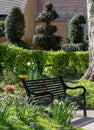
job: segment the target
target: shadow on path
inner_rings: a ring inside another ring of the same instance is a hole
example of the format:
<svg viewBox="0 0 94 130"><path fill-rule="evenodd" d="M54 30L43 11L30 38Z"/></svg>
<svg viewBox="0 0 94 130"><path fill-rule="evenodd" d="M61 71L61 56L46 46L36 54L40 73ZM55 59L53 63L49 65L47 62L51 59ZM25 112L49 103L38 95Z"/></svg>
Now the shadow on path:
<svg viewBox="0 0 94 130"><path fill-rule="evenodd" d="M72 124L75 126L77 126L81 127L89 124L94 122L94 118L92 117L83 117L83 118L75 120L76 121L72 121Z"/></svg>

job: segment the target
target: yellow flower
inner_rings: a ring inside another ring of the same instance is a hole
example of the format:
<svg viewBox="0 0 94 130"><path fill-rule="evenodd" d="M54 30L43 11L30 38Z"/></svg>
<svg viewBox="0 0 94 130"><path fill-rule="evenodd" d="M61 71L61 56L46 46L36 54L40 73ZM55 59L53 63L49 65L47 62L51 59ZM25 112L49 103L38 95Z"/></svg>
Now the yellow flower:
<svg viewBox="0 0 94 130"><path fill-rule="evenodd" d="M54 104L58 104L59 102L59 101L55 99L53 102Z"/></svg>
<svg viewBox="0 0 94 130"><path fill-rule="evenodd" d="M27 77L27 75L19 75L18 77L21 79L26 79Z"/></svg>

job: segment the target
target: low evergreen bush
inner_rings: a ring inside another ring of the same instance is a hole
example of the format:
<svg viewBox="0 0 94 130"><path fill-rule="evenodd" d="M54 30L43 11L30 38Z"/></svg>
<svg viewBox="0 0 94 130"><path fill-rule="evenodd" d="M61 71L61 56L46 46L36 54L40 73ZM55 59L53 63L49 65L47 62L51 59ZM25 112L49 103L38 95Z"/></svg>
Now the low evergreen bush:
<svg viewBox="0 0 94 130"><path fill-rule="evenodd" d="M88 43L75 43L77 44L73 43L69 43L62 45L61 50L67 51L68 52L81 51L87 51L88 49Z"/></svg>

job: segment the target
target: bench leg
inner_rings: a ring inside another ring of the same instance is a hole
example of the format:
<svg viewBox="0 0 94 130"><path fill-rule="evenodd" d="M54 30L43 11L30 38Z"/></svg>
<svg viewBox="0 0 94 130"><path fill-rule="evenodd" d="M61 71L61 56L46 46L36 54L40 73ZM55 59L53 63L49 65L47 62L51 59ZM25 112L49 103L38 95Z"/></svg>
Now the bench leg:
<svg viewBox="0 0 94 130"><path fill-rule="evenodd" d="M84 116L87 116L86 107L86 98L84 98L84 107L83 111L85 112L83 112Z"/></svg>
<svg viewBox="0 0 94 130"><path fill-rule="evenodd" d="M85 108L84 111L84 116L87 116L87 113Z"/></svg>
<svg viewBox="0 0 94 130"><path fill-rule="evenodd" d="M53 95L51 95L51 105L53 108Z"/></svg>

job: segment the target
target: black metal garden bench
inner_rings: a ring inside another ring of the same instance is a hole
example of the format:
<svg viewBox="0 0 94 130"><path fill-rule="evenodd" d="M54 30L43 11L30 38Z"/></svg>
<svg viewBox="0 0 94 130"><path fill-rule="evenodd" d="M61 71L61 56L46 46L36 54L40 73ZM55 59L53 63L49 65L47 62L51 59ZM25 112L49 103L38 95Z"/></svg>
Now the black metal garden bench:
<svg viewBox="0 0 94 130"><path fill-rule="evenodd" d="M40 104L48 104L53 103L53 100L56 99L61 100L61 99L63 100L67 98L71 102L76 102L78 104L79 108L81 108L83 111L85 117L87 115L86 110L86 91L85 87L82 86L70 87L68 85L67 86L60 75L59 77L51 78L43 79L33 80L29 80L23 79L24 88L25 88L27 95L29 99L30 102L31 100L35 103ZM72 96L68 94L67 93L68 88L69 90L82 89L82 93L80 95L76 96Z"/></svg>

